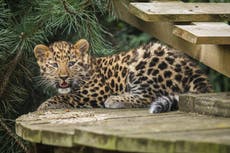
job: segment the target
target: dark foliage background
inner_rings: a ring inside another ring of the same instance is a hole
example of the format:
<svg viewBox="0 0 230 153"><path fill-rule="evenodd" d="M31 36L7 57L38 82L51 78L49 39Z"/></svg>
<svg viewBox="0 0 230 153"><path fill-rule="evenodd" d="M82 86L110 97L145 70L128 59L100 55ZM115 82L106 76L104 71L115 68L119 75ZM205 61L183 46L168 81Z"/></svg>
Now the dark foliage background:
<svg viewBox="0 0 230 153"><path fill-rule="evenodd" d="M14 153L29 152L29 144L17 137L14 130L15 119L21 115L35 110L41 102L49 97L54 93L49 89L45 90L39 83L39 70L33 54L33 47L37 44L41 43L48 44L58 40L66 40L73 43L80 38L85 38L89 40L91 47L91 54L98 56L102 56L112 54L120 51L127 50L154 39L149 35L138 30L121 21L115 19L112 12L113 4L113 0L32 0L0 0L0 153ZM202 65L205 71L207 72L215 90L216 91L230 91L230 79ZM216 2L228 2L228 0L209 0Z"/></svg>

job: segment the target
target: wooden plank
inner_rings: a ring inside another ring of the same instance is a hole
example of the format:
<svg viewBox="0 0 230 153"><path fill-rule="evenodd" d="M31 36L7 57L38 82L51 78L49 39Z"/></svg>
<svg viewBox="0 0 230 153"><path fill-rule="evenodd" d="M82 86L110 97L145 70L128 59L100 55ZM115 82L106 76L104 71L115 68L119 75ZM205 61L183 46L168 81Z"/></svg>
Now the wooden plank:
<svg viewBox="0 0 230 153"><path fill-rule="evenodd" d="M118 17L124 21L141 30L145 32L150 34L156 38L173 47L179 50L184 52L188 55L196 59L215 70L229 77L230 77L230 64L230 45L217 45L207 44L209 45L204 44L200 45L201 44L194 44L187 41L174 35L172 32L174 27L175 27L173 23L169 22L147 22L140 19L135 16L127 11L127 5L130 3L127 1L115 1L115 5L117 12Z"/></svg>
<svg viewBox="0 0 230 153"><path fill-rule="evenodd" d="M16 120L16 131L18 135L29 141L53 146L64 147L71 147L73 148L80 145L98 148L102 149L131 152L174 153L219 153L217 152L226 153L230 150L230 118L215 117L196 114L179 112L172 112L157 114L149 114L147 109L75 109L71 110L53 110L41 112L34 112L22 116ZM40 137L39 142L35 135Z"/></svg>
<svg viewBox="0 0 230 153"><path fill-rule="evenodd" d="M190 25L175 25L175 27L173 30L173 34L181 38L194 44L230 44L230 26L227 24L223 22L222 23L220 22L195 22Z"/></svg>
<svg viewBox="0 0 230 153"><path fill-rule="evenodd" d="M230 3L192 3L170 2L157 2L149 3L151 2L144 3L140 2L136 2L134 3L130 3L129 7L129 11L134 15L145 21L157 22L158 21L162 22L163 21L183 22L198 21L229 21L230 19Z"/></svg>
<svg viewBox="0 0 230 153"><path fill-rule="evenodd" d="M211 115L220 116L230 117L230 92L225 92L227 93L218 93L202 94L196 95L198 94L190 94L180 95L179 107L181 111L192 112Z"/></svg>

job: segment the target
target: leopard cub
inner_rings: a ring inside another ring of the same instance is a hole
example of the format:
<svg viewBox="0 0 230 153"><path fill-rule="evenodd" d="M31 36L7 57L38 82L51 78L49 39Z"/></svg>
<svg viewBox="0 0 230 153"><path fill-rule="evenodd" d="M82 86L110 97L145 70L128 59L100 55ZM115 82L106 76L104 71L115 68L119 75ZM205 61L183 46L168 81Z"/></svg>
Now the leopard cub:
<svg viewBox="0 0 230 153"><path fill-rule="evenodd" d="M200 93L209 92L211 89L206 76L202 72L189 58L175 50L159 43L150 43L129 51L105 57L93 57L88 54L89 44L87 40L82 39L73 44L63 41L56 42L48 46L40 44L34 47L34 53L38 63L43 80L48 84L56 88L59 94L51 98L44 102L39 106L38 110L64 108L95 108L99 107L104 108L129 108L150 107L150 113L159 113L178 109L178 94L192 92Z"/></svg>

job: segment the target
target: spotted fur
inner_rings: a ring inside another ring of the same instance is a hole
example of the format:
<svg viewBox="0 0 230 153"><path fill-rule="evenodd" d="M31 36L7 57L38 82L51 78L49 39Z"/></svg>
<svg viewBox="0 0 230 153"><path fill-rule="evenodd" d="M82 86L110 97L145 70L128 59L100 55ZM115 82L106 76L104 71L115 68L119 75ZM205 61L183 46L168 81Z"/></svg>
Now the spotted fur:
<svg viewBox="0 0 230 153"><path fill-rule="evenodd" d="M128 52L124 52L110 56L96 58L89 55L88 52L89 45L86 40L81 39L75 45L62 41L53 43L49 47L42 45L37 45L34 50L41 72L47 83L57 88L60 94L52 97L39 106L39 110L55 108L91 108L95 107L108 108L132 108L147 107L151 106L150 113L159 113L178 109L178 94L192 92L200 93L209 92L211 88L206 77L196 65L190 59L173 49L159 43L150 43Z"/></svg>

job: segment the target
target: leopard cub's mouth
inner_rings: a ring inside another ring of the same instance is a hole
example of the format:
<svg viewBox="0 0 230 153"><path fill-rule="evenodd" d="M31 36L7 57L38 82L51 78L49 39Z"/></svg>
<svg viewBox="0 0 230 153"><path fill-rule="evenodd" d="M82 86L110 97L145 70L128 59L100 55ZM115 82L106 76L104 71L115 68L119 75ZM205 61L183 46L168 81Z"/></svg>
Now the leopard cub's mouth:
<svg viewBox="0 0 230 153"><path fill-rule="evenodd" d="M62 94L66 94L70 92L71 91L70 84L64 81L60 83L59 82L57 86L58 88L58 93Z"/></svg>

